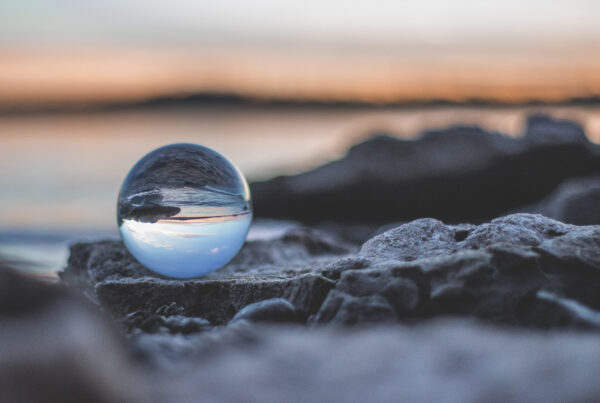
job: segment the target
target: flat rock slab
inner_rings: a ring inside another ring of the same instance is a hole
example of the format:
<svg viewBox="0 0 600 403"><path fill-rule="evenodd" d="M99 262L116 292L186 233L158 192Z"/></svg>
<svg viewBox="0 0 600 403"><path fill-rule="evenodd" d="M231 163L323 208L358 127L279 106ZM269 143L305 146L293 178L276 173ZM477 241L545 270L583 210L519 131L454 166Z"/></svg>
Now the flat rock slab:
<svg viewBox="0 0 600 403"><path fill-rule="evenodd" d="M146 269L131 256L120 241L107 241L72 245L68 266L62 277L67 284L80 288L93 300L99 303L112 313L122 317L140 311L148 313L184 314L190 317L202 317L214 324L225 324L241 309L249 304L273 298L284 298L292 303L304 319L317 311L328 292L334 286L334 282L313 269L334 262L337 256L349 254L357 248L330 235L308 229L295 228L274 239L249 241L232 262L218 271L198 279L176 280L162 277Z"/></svg>
<svg viewBox="0 0 600 403"><path fill-rule="evenodd" d="M236 260L222 270L200 279L173 280L157 277L139 265L119 242L100 242L74 245L63 279L69 284L82 289L94 300L119 317L130 315L174 315L205 318L213 325L225 324L246 305L274 298L284 298L296 308L300 321L315 325L320 324L357 325L376 322L413 322L437 316L467 316L503 324L541 328L572 327L600 328L600 226L579 226L566 224L533 214L513 214L479 225L446 225L435 219L420 219L392 229L369 240L358 251L329 235L305 229L292 231L272 240L248 242Z"/></svg>

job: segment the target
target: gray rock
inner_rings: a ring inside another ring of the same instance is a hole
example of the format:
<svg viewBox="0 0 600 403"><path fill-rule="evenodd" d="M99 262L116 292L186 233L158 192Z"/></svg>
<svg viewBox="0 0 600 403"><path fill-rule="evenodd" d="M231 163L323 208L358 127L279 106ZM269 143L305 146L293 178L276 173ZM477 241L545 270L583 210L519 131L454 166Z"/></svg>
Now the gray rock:
<svg viewBox="0 0 600 403"><path fill-rule="evenodd" d="M499 243L527 246L538 246L545 240L575 232L580 233L586 229L566 224L534 214L515 214L498 218L478 226L472 225L446 225L436 219L421 219L396 227L376 236L364 243L360 251L360 256L377 259L392 259L402 261L408 261L452 254L460 250L475 249L481 249Z"/></svg>
<svg viewBox="0 0 600 403"><path fill-rule="evenodd" d="M515 138L473 127L460 126L427 132L413 140L403 140L386 135L377 135L351 148L344 158L305 173L250 184L258 217L291 218L308 223L331 221L349 224L373 223L377 224L431 217L451 222L474 221L479 222L487 220L543 198L567 178L600 173L600 146L589 142L582 128L575 123L538 115L531 118L527 130L522 137Z"/></svg>
<svg viewBox="0 0 600 403"><path fill-rule="evenodd" d="M385 298L377 294L358 297L349 295L333 289L328 295L321 308L312 321L314 323L327 323L335 325L351 325L384 322L391 322L397 318L391 306Z"/></svg>
<svg viewBox="0 0 600 403"><path fill-rule="evenodd" d="M0 266L0 388L0 400L8 402L145 402L150 397L146 392L146 385L141 375L129 360L121 340L104 319L100 317L90 304L56 285L44 283L26 277Z"/></svg>
<svg viewBox="0 0 600 403"><path fill-rule="evenodd" d="M379 312L383 297L392 307L397 318L404 321L441 315L470 316L494 322L513 325L542 327L597 326L596 322L583 320L579 315L585 308L593 312L600 311L600 226L580 227L561 223L539 215L527 214L514 214L477 226L447 226L436 220L420 219L390 230L367 241L360 250L359 259L367 259L370 263L359 260L355 268L351 265L353 258L340 260L339 279L315 317L315 322L361 323L361 320L339 320L350 316L348 310L365 311L367 306ZM581 305L582 309L566 309L567 305L539 297L549 293ZM454 236L458 230L467 232L459 237ZM335 263L329 269L334 271Z"/></svg>
<svg viewBox="0 0 600 403"><path fill-rule="evenodd" d="M414 260L423 257L430 257L449 254L457 251L457 243L454 228L445 225L440 221L428 218L413 221L408 225L402 225L385 232L375 237L364 243L360 251L361 255L366 257L387 258L408 261Z"/></svg>
<svg viewBox="0 0 600 403"><path fill-rule="evenodd" d="M600 345L597 334L549 333L500 329L463 321L445 320L411 327L394 325L356 329L351 331L338 329L269 327L248 329L252 343L240 343L239 335L232 339L225 328L217 337L206 333L191 344L198 346L198 354L188 354L188 363L173 373L158 372L150 379L153 393L158 401L171 402L209 401L214 402L299 402L443 402L447 403L492 402L543 402L552 403L597 401L600 391L600 359ZM206 355L205 339L214 353Z"/></svg>
<svg viewBox="0 0 600 403"><path fill-rule="evenodd" d="M242 309L232 318L232 322L240 320L248 320L254 322L296 322L300 320L299 316L293 304L286 300L281 298L274 298L267 300L258 302L248 305Z"/></svg>
<svg viewBox="0 0 600 403"><path fill-rule="evenodd" d="M301 317L306 317L316 312L334 283L313 268L324 266L336 260L339 255L355 251L354 247L328 234L319 231L295 228L274 239L249 241L231 263L216 272L201 278L182 281L163 278L144 268L129 254L121 242L113 241L76 244L72 246L68 265L62 277L67 284L83 290L92 299L118 317L137 312L153 314L166 305L178 307L177 313L184 316L205 318L214 325L225 324L241 309L249 304L273 298L286 298L297 308Z"/></svg>
<svg viewBox="0 0 600 403"><path fill-rule="evenodd" d="M568 225L536 214L513 214L479 225L446 225L434 219L421 219L396 227L367 241L356 255L351 248L335 248L334 241L324 242L325 236L306 231L300 236L288 234L269 242L271 246L260 242L249 242L241 259L247 264L234 263L222 272L200 279L181 281L153 277L135 265L124 275L115 257L125 254L122 244L116 242L74 245L72 257L64 277L71 285L84 280L93 298L119 317L139 311L146 315L176 315L205 318L215 325L227 323L240 310L250 304L275 298L287 299L297 310L300 318L309 318L310 323L355 325L396 320L407 322L443 315L475 317L487 321L518 326L550 328L557 327L596 327L595 321L583 320L579 315L585 308L592 312L600 311L600 227ZM297 267L287 256L304 256ZM251 309L268 310L270 301ZM568 309L573 305L564 301L580 304L583 309ZM541 296L556 295L554 300ZM126 260L127 267L134 264Z"/></svg>
<svg viewBox="0 0 600 403"><path fill-rule="evenodd" d="M575 178L564 182L545 198L537 203L520 209L522 211L533 212L542 214L548 217L568 223L580 225L596 225L600 224L600 176L593 176L591 177Z"/></svg>
<svg viewBox="0 0 600 403"><path fill-rule="evenodd" d="M163 331L167 331L171 333L182 333L184 334L200 332L210 327L210 322L205 319L196 317L188 317L177 314L168 315L168 316L141 311L135 311L125 316L122 321L125 326L130 329L137 329L151 333Z"/></svg>
<svg viewBox="0 0 600 403"><path fill-rule="evenodd" d="M534 114L529 117L527 121L527 126L525 135L525 139L529 142L548 144L558 144L587 143L588 139L582 126L574 121L558 119L554 119L547 115L539 114Z"/></svg>

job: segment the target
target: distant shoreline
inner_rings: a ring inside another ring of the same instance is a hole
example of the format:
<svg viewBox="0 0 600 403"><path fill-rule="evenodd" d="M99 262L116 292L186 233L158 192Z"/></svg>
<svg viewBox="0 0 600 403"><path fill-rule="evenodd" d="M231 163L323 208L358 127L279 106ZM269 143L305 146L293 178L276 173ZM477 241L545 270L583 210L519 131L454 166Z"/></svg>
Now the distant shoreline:
<svg viewBox="0 0 600 403"><path fill-rule="evenodd" d="M600 94L587 97L578 97L555 101L547 101L536 99L526 101L510 102L493 99L479 99L455 100L447 99L409 100L393 102L378 103L363 101L357 101L281 98L260 98L231 93L207 92L190 94L167 95L136 101L122 101L91 103L75 103L61 104L0 106L0 118L16 116L65 114L71 115L95 113L94 114L137 111L178 110L209 108L232 108L290 110L311 110L318 109L322 110L389 109L404 109L454 107L476 107L489 108L545 106L575 107L600 106Z"/></svg>
<svg viewBox="0 0 600 403"><path fill-rule="evenodd" d="M245 218L253 214L249 212L245 212L247 213L242 213L226 215L213 216L191 217L177 217L175 216L167 218L163 218L156 221L156 223L198 223L219 222L232 220L241 218Z"/></svg>

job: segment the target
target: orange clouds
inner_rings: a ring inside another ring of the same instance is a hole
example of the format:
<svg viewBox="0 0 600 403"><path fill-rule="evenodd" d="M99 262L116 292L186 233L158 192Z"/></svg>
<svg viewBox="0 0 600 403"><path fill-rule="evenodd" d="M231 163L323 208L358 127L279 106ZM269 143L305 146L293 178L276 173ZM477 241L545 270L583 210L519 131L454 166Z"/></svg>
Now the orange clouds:
<svg viewBox="0 0 600 403"><path fill-rule="evenodd" d="M8 105L121 101L140 99L163 95L208 91L231 92L249 96L303 99L360 100L379 102L440 98L456 100L478 98L517 101L533 99L554 100L600 93L600 53L587 49L553 49L537 52L462 52L422 53L397 49L381 49L374 51L353 51L251 47L202 47L124 48L97 47L74 49L38 48L0 49L0 104Z"/></svg>

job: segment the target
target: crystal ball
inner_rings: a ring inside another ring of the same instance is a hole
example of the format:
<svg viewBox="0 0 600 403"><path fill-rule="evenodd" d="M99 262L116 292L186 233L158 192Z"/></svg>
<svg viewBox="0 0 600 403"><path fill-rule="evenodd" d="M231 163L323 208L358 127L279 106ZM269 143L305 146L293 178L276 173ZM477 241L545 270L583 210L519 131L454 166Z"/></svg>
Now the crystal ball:
<svg viewBox="0 0 600 403"><path fill-rule="evenodd" d="M206 147L194 144L172 144L157 149L146 155L134 165L123 182L118 199L117 217L120 233L126 247L137 260L152 271L168 277L183 278L196 277L213 271L223 266L235 256L245 241L252 219L251 197L247 183L241 172L222 155Z"/></svg>

